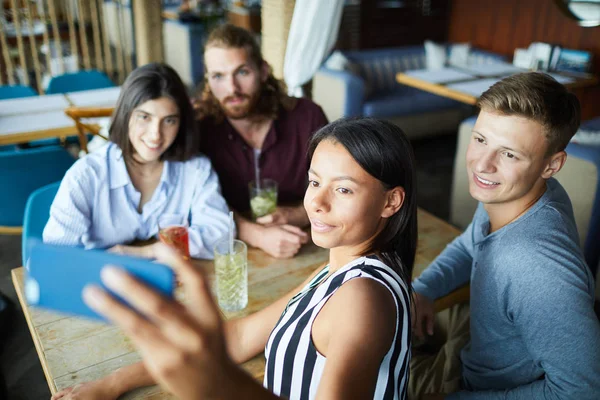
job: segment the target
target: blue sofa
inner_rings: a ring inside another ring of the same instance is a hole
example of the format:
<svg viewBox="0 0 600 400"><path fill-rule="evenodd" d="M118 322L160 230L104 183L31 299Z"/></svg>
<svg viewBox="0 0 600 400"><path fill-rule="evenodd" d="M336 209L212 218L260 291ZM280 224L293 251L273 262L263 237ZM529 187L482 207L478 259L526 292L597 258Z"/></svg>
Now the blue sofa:
<svg viewBox="0 0 600 400"><path fill-rule="evenodd" d="M388 119L402 127L411 138L445 132L455 132L460 122L473 111L471 107L450 99L439 96L404 85L398 84L395 79L396 73L408 70L425 68L426 62L425 49L423 45L407 47L341 52L349 60L351 68L343 70L334 70L322 65L313 79L313 100L322 107L330 121L341 117L366 116ZM476 49L470 49L468 64L506 62L505 58L496 54Z"/></svg>

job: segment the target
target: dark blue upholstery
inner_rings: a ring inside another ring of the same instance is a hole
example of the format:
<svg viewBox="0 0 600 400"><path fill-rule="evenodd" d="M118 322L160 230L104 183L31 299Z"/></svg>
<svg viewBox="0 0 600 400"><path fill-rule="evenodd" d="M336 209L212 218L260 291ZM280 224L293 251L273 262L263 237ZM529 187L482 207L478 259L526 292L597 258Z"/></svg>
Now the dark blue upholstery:
<svg viewBox="0 0 600 400"><path fill-rule="evenodd" d="M396 80L396 74L409 70L424 69L426 65L426 59L425 50L423 45L389 48L342 52L351 65L348 70L339 71L330 69L324 66L319 69L318 73L343 83L345 94L342 108L344 117L364 116L387 117L414 115L429 112L443 111L461 106L459 102L445 98L403 85L398 84ZM477 49L470 49L469 62L475 64L486 64L506 61L505 57L497 54Z"/></svg>
<svg viewBox="0 0 600 400"><path fill-rule="evenodd" d="M462 103L440 96L435 95L415 88L404 86L404 88L393 92L382 94L367 100L363 104L363 115L371 117L379 117L383 118L388 117L408 115L454 108L461 107Z"/></svg>

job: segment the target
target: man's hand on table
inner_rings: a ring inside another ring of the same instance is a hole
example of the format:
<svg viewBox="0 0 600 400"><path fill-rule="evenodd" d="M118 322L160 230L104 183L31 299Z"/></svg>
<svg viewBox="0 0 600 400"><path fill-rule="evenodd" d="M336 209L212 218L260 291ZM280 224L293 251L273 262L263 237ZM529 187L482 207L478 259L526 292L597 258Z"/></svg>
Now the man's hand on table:
<svg viewBox="0 0 600 400"><path fill-rule="evenodd" d="M257 218L256 223L266 226L281 225L285 225L287 224L302 227L308 225L309 221L304 207L302 205L293 207L283 206L277 207L273 213Z"/></svg>
<svg viewBox="0 0 600 400"><path fill-rule="evenodd" d="M292 225L280 225L276 226L263 227L262 232L259 238L257 238L258 246L260 248L270 255L277 258L291 258L298 252L302 245L308 242L309 238L308 234L302 230L302 229Z"/></svg>
<svg viewBox="0 0 600 400"><path fill-rule="evenodd" d="M302 245L309 241L309 235L299 227L289 224L279 224L252 222L236 212L236 221L239 238L251 246L259 248L275 258L291 258L298 252ZM263 217L262 222L267 222L276 219L280 220L287 211L276 212L268 216ZM293 209L297 209L297 207L281 207L277 210Z"/></svg>

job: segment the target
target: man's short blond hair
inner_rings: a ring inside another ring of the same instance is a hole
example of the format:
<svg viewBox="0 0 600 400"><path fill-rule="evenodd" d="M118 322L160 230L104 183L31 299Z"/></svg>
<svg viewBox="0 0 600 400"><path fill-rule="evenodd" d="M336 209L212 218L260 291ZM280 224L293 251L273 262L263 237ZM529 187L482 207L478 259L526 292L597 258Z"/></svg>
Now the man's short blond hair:
<svg viewBox="0 0 600 400"><path fill-rule="evenodd" d="M552 155L565 149L571 139L578 129L580 124L580 104L576 96L570 92L561 84L547 74L536 72L526 72L507 77L490 87L477 101L477 106L483 111L511 116L513 115L523 117L540 123L544 128L548 146L546 156Z"/></svg>

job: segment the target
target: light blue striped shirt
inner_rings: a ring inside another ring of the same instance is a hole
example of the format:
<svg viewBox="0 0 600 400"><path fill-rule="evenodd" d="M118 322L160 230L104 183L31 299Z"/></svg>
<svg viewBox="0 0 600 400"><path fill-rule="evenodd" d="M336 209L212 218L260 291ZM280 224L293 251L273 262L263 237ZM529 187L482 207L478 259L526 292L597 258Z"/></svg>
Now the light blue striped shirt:
<svg viewBox="0 0 600 400"><path fill-rule="evenodd" d="M141 214L137 210L141 196L131 182L120 148L112 142L103 148L77 161L67 172L61 184L50 210L50 218L43 232L43 242L61 245L80 246L87 248L109 248L118 244L127 244L135 240L145 240L156 236L158 232L157 219L162 214L179 214L187 216L189 223L190 253L192 257L213 259L213 245L228 231L228 207L221 194L218 178L207 157L201 155L186 162L165 162L160 181L151 198L143 207Z"/></svg>

